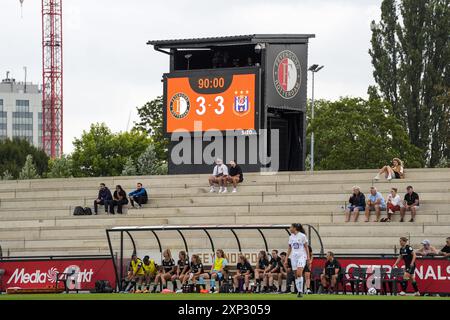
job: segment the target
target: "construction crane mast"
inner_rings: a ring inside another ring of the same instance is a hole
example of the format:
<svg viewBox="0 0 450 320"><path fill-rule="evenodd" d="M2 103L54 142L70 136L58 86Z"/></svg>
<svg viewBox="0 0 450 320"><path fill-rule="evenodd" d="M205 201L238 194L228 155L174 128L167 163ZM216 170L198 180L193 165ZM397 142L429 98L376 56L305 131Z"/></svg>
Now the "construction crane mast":
<svg viewBox="0 0 450 320"><path fill-rule="evenodd" d="M42 0L42 55L43 77L43 96L42 105L43 111L42 115L43 127L43 148L47 155L53 158L58 158L62 156L63 152L63 50L62 17L62 0Z"/></svg>

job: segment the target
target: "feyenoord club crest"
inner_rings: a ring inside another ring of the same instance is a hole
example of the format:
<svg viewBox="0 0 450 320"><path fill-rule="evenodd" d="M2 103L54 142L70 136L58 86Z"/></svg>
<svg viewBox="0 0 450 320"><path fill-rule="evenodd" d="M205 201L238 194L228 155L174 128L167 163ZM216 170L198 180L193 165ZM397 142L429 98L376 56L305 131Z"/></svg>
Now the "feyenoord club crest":
<svg viewBox="0 0 450 320"><path fill-rule="evenodd" d="M188 115L190 108L190 102L188 96L183 93L177 93L171 98L170 103L170 111L173 116L179 119L186 117Z"/></svg>
<svg viewBox="0 0 450 320"><path fill-rule="evenodd" d="M237 90L235 93L234 106L233 110L236 115L242 116L247 115L250 110L250 106L248 94L248 91L244 92L244 91L237 92Z"/></svg>
<svg viewBox="0 0 450 320"><path fill-rule="evenodd" d="M273 78L275 87L279 95L285 99L289 99L294 98L297 94L300 88L301 80L301 69L300 62L296 55L292 51L288 50L284 50L278 54L276 58L274 63L273 74Z"/></svg>

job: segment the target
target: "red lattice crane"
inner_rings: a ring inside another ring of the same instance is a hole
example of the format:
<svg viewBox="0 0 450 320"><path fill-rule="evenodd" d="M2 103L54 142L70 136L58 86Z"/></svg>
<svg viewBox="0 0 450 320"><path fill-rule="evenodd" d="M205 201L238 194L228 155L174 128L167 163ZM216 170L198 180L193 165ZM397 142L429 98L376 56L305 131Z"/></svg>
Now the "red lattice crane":
<svg viewBox="0 0 450 320"><path fill-rule="evenodd" d="M63 50L62 17L62 0L42 0L42 43L43 83L43 97L42 104L43 112L42 116L43 126L43 150L52 158L59 158L63 153Z"/></svg>

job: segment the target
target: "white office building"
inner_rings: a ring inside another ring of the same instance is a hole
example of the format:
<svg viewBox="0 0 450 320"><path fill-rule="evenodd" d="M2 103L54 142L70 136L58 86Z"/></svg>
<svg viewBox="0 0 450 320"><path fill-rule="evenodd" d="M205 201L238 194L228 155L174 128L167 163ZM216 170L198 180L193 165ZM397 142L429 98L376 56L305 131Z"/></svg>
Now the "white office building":
<svg viewBox="0 0 450 320"><path fill-rule="evenodd" d="M11 138L9 139L18 138L25 139L37 147L42 149L42 91L39 86L31 83L17 82L8 75L0 84L0 139Z"/></svg>

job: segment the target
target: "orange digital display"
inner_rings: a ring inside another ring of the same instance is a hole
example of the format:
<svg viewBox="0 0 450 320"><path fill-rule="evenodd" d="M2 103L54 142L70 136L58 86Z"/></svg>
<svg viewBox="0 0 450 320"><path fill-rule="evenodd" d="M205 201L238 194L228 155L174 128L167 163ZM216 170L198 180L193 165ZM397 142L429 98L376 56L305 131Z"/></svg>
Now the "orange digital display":
<svg viewBox="0 0 450 320"><path fill-rule="evenodd" d="M177 130L185 130L189 132L215 130L223 131L230 130L257 130L255 117L256 107L256 73L233 74L226 72L222 74L202 73L185 76L169 74L165 80L166 122L166 132L171 133Z"/></svg>

